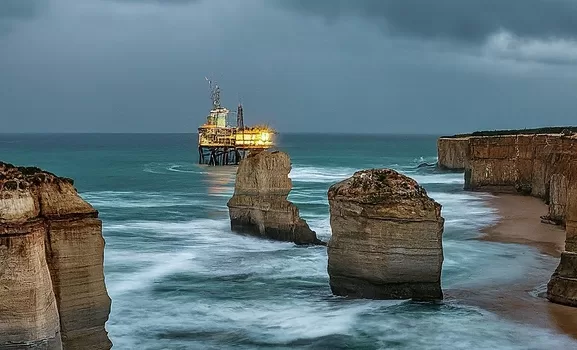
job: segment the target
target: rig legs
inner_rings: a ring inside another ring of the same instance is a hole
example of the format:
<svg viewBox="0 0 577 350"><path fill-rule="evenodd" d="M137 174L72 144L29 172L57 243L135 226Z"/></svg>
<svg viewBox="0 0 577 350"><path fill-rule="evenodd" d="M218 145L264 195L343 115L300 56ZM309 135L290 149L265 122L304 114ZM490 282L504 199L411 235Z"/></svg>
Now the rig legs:
<svg viewBox="0 0 577 350"><path fill-rule="evenodd" d="M241 159L245 158L248 153L248 151L244 149L240 149L235 147L207 147L199 146L198 151L199 156L198 161L199 164L205 164L213 166L230 165L238 165Z"/></svg>

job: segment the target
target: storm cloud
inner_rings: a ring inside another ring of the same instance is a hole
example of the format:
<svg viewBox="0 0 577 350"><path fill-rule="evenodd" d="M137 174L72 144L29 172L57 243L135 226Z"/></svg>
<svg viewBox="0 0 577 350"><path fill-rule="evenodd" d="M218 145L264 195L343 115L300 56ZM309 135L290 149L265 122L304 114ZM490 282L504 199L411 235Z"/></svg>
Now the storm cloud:
<svg viewBox="0 0 577 350"><path fill-rule="evenodd" d="M447 39L462 42L480 43L499 31L507 31L521 37L542 39L552 37L568 39L577 37L577 2L573 0L528 0L518 1L488 0L436 0L432 1L420 0L287 0L278 0L279 5L305 13L320 15L330 19L335 19L355 15L377 23L389 33L396 35L405 35L428 39Z"/></svg>
<svg viewBox="0 0 577 350"><path fill-rule="evenodd" d="M480 129L532 127L574 123L577 106L577 59L575 1L561 0L458 0L324 0L0 0L0 23L11 23L12 31L0 37L0 132L195 132L211 106L205 76L215 80L222 88L222 104L233 110L242 99L247 124L267 123L282 132L454 133Z"/></svg>
<svg viewBox="0 0 577 350"><path fill-rule="evenodd" d="M504 58L551 63L577 63L577 1L569 0L525 0L521 1L491 0L437 0L433 1L413 0L278 0L279 6L306 14L321 16L329 23L355 16L365 21L378 25L386 35L429 41L442 41L481 49L484 53Z"/></svg>
<svg viewBox="0 0 577 350"><path fill-rule="evenodd" d="M5 34L11 31L13 27L23 21L32 20L41 14L47 7L47 1L43 0L0 0L0 35Z"/></svg>

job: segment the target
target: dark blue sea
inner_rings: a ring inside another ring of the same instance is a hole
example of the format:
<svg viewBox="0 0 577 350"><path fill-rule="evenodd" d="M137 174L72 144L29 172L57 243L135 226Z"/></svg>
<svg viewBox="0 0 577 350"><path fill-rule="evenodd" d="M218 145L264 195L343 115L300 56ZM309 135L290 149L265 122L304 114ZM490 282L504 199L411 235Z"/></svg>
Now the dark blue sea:
<svg viewBox="0 0 577 350"><path fill-rule="evenodd" d="M14 134L0 136L0 160L22 165L35 165L62 176L73 178L81 196L98 209L104 226L106 284L113 302L107 329L116 349L577 349L577 342L557 331L507 319L457 297L450 297L440 304L415 303L408 301L347 300L332 296L328 284L326 247L301 248L289 243L272 242L238 235L230 232L226 203L233 191L235 168L197 166L196 136L191 134ZM554 260L527 246L479 241L480 229L496 221L497 215L486 203L487 194L463 192L463 174L442 172L417 165L436 162L436 136L305 135L289 134L280 136L279 148L291 155L293 166L290 176L295 186L289 198L297 204L303 216L323 240L331 237L326 193L330 185L363 168L390 167L409 175L424 185L430 196L442 204L445 219L443 285L447 295L453 290L485 290L496 289L523 278L530 268L544 264L555 265Z"/></svg>

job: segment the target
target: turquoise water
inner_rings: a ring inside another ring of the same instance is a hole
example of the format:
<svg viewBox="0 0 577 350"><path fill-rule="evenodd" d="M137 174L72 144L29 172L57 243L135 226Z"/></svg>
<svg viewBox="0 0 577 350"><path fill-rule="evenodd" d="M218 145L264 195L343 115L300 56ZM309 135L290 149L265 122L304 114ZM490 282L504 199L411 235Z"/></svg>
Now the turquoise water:
<svg viewBox="0 0 577 350"><path fill-rule="evenodd" d="M176 134L126 135L64 135L0 135L0 160L23 165L36 165L63 176L74 178L80 194L100 211L106 240L105 267L107 287L113 302L107 329L116 349L537 349L574 349L577 343L564 335L548 330L513 322L454 297L441 304L427 304L404 301L345 300L331 296L326 269L327 258L325 247L298 248L294 244L265 241L230 233L226 203L233 191L234 167L212 168L196 165L195 135ZM528 247L476 241L480 229L497 219L496 213L483 202L484 194L463 192L462 174L444 173L417 167L422 162L436 162L436 137L425 136L282 135L279 147L291 155L294 188L289 198L299 206L302 215L322 239L329 239L330 232L326 192L329 186L362 168L391 167L412 176L425 186L430 196L442 204L445 218L443 284L445 290L492 288L522 278L529 268L545 263L553 265L553 260Z"/></svg>

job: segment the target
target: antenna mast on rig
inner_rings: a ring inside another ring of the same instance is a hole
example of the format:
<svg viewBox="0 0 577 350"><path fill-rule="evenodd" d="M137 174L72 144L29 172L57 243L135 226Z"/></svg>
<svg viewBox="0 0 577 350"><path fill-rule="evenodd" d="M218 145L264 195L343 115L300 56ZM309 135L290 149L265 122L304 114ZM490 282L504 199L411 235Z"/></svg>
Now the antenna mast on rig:
<svg viewBox="0 0 577 350"><path fill-rule="evenodd" d="M221 107L220 102L220 87L215 83L214 87L213 84L211 80L206 77L205 78L206 80L209 84L210 91L212 104L213 104L213 109L216 109Z"/></svg>

